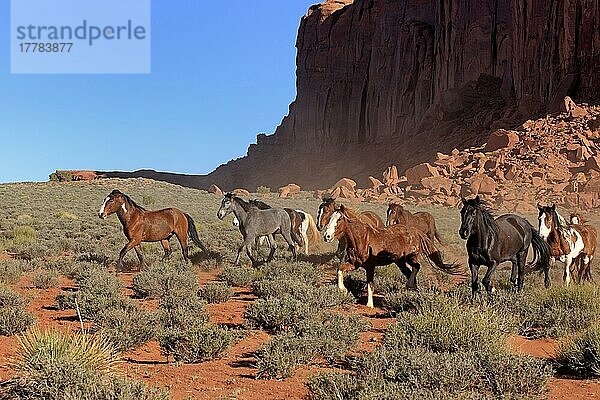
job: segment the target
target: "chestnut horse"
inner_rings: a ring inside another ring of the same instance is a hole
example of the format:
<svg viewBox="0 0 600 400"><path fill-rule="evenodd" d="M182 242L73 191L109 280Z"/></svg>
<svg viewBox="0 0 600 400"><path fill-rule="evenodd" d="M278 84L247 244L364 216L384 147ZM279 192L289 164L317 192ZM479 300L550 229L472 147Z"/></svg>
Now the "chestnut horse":
<svg viewBox="0 0 600 400"><path fill-rule="evenodd" d="M338 207L338 206L333 198L328 197L323 199L319 207L316 222L316 227L320 232L329 222L331 217ZM367 224L376 228L383 228L385 226L382 220L376 213L368 211L358 213L358 217L362 222ZM344 262L346 255L346 250L345 237L342 237L339 241L338 247L336 254L341 261Z"/></svg>
<svg viewBox="0 0 600 400"><path fill-rule="evenodd" d="M538 205L539 233L547 242L550 247L551 255L554 259L558 259L565 264L565 268L563 278L565 285L569 286L571 279L571 268L575 267L577 271L576 279L579 283L582 279L591 280L591 269L590 264L594 256L597 240L597 233L595 229L589 225L579 224L569 224L558 212L554 204L550 206L544 206ZM575 221L579 222L578 216L575 216Z"/></svg>
<svg viewBox="0 0 600 400"><path fill-rule="evenodd" d="M417 282L416 278L420 268L419 257L427 257L430 263L441 270L453 274L457 274L458 268L456 264L444 264L441 254L435 247L432 241L422 232L416 228L402 225L393 225L389 227L377 228L363 222L359 215L343 205L339 205L331 216L324 233L325 242L331 242L335 237L339 240L344 239L347 244L346 252L348 261L342 268L338 269L338 286L341 290L345 290L343 279L343 271L361 267L366 270L367 280L368 307L373 307L373 284L375 267L395 263L407 279L406 288L417 290ZM407 268L407 263L412 269Z"/></svg>
<svg viewBox="0 0 600 400"><path fill-rule="evenodd" d="M189 260L187 241L189 236L195 244L199 246L203 252L207 252L206 248L199 238L193 219L188 215L175 208L169 208L157 211L149 211L138 205L128 196L117 190L113 190L105 199L98 214L101 219L105 219L115 212L123 226L124 233L129 241L120 253L117 268L122 268L124 258L127 252L133 248L138 256L141 268L144 264L144 259L141 249L141 242L160 242L164 250L164 258L169 257L172 253L169 239L175 234L181 246L183 256L185 260Z"/></svg>
<svg viewBox="0 0 600 400"><path fill-rule="evenodd" d="M390 203L388 207L387 214L386 227L394 224L398 224L415 227L427 235L432 242L436 239L441 244L445 244L441 239L437 230L434 218L429 212L422 212L412 213L402 207L402 205L395 203Z"/></svg>

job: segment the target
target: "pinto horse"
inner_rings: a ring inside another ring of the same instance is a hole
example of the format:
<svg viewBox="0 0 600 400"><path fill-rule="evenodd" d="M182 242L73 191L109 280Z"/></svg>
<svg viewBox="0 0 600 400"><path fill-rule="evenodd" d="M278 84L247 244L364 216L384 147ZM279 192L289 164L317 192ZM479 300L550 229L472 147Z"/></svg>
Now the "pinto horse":
<svg viewBox="0 0 600 400"><path fill-rule="evenodd" d="M368 299L367 306L373 308L373 284L375 267L395 263L407 279L406 288L417 290L416 276L421 266L418 261L419 257L427 257L431 264L443 271L456 274L457 268L456 264L444 264L441 254L435 247L432 241L422 232L416 228L400 225L393 225L389 227L378 228L363 222L362 218L344 205L339 205L331 216L324 232L324 238L326 242L330 242L335 238L346 241L347 261L343 267L338 269L338 287L342 290L346 290L343 280L343 271L361 267L366 270ZM407 268L407 263L412 268Z"/></svg>
<svg viewBox="0 0 600 400"><path fill-rule="evenodd" d="M394 203L390 203L388 207L387 214L386 226L398 224L415 227L427 235L432 242L436 239L440 244L444 244L440 237L436 227L434 218L429 212L421 212L413 213L403 208L400 204Z"/></svg>
<svg viewBox="0 0 600 400"><path fill-rule="evenodd" d="M558 212L555 204L549 206L544 206L538 205L539 214L538 215L540 235L544 238L550 247L551 255L554 259L559 259L565 263L565 270L563 276L564 283L568 286L571 280L571 269L574 265L577 270L577 277L578 284L582 279L591 280L591 269L590 264L594 256L597 240L597 232L593 227L583 224L569 224ZM571 217L572 221L580 222L580 216Z"/></svg>
<svg viewBox="0 0 600 400"><path fill-rule="evenodd" d="M543 270L545 275L545 286L549 288L550 282L549 274L550 260L550 250L547 244L530 223L522 217L512 214L506 214L494 219L486 205L478 196L471 200L462 199L463 205L461 212L461 224L459 232L461 238L467 241L466 245L472 280L472 293L473 299L479 291L478 274L480 265L487 265L487 270L482 282L487 292L490 297L494 289L491 283L491 278L498 264L507 261L512 263L511 283L521 292L523 287L526 266L529 271ZM530 244L533 249L535 258L531 264L526 265L527 254Z"/></svg>
<svg viewBox="0 0 600 400"><path fill-rule="evenodd" d="M299 209L283 208L289 214L292 225L292 238L297 245L304 248L304 253L308 255L309 253L309 245L313 245L317 242L319 235L314 219L309 213ZM262 201L254 199L248 201L248 204L257 208L264 210L272 208L270 205ZM233 225L239 227L239 222L234 215ZM308 232L310 229L311 235L309 239Z"/></svg>
<svg viewBox="0 0 600 400"><path fill-rule="evenodd" d="M174 234L180 243L184 259L189 260L187 241L189 236L195 244L199 246L203 252L208 252L206 248L199 238L193 219L188 215L175 208L169 208L156 211L149 211L139 205L128 196L117 190L113 190L105 199L98 214L101 219L105 219L115 212L123 226L124 233L129 241L120 252L117 267L122 269L124 256L133 248L137 254L140 264L140 269L144 264L144 259L141 249L141 242L160 242L164 250L164 258L168 258L172 253L169 240Z"/></svg>
<svg viewBox="0 0 600 400"><path fill-rule="evenodd" d="M330 197L325 197L319 207L317 215L316 227L320 232L328 224L333 213L337 210L338 206L334 199ZM358 213L358 218L363 222L375 228L384 228L385 224L382 220L376 213L368 211ZM340 260L345 261L346 253L346 249L345 236L338 240L338 247L336 251L336 254Z"/></svg>

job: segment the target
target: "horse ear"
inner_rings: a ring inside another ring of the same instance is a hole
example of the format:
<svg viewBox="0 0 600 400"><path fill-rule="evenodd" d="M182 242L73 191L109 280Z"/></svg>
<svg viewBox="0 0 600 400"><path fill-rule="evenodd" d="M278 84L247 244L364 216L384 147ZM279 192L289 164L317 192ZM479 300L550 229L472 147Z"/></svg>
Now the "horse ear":
<svg viewBox="0 0 600 400"><path fill-rule="evenodd" d="M537 207L539 211L542 211L543 210L543 206L541 204L537 203Z"/></svg>
<svg viewBox="0 0 600 400"><path fill-rule="evenodd" d="M481 197L478 195L477 195L474 200L475 200L476 205L477 204L480 204L481 202Z"/></svg>
<svg viewBox="0 0 600 400"><path fill-rule="evenodd" d="M342 204L340 204L338 208L339 211L344 212L345 210L345 206Z"/></svg>
<svg viewBox="0 0 600 400"><path fill-rule="evenodd" d="M551 206L551 210L554 211L556 210L556 204L552 204Z"/></svg>
<svg viewBox="0 0 600 400"><path fill-rule="evenodd" d="M467 199L463 196L461 194L461 200L464 205L467 201Z"/></svg>

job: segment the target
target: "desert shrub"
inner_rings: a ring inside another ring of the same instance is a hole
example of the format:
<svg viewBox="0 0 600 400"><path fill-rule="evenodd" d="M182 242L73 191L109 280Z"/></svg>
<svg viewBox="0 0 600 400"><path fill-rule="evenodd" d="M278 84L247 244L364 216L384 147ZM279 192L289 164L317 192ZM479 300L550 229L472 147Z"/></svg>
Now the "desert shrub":
<svg viewBox="0 0 600 400"><path fill-rule="evenodd" d="M514 314L519 320L519 333L532 337L552 337L556 338L575 333L590 327L600 320L600 289L594 285L573 285L569 287L562 286L556 288L535 290L522 296L512 295L513 299L505 299L504 303L499 302L498 307L502 307L506 312Z"/></svg>
<svg viewBox="0 0 600 400"><path fill-rule="evenodd" d="M437 302L441 295L439 291L433 290L423 290L419 291L405 290L404 289L396 292L385 293L383 301L383 308L389 310L393 313L399 313L407 311L416 311L422 309L423 306Z"/></svg>
<svg viewBox="0 0 600 400"><path fill-rule="evenodd" d="M257 193L260 194L269 194L271 192L271 188L266 186L258 186L256 190Z"/></svg>
<svg viewBox="0 0 600 400"><path fill-rule="evenodd" d="M42 289L46 289L58 286L59 282L59 273L55 270L41 270L33 277L32 284L35 288Z"/></svg>
<svg viewBox="0 0 600 400"><path fill-rule="evenodd" d="M539 398L542 394L546 383L554 369L545 361L526 356L511 355L505 345L506 327L505 316L488 307L462 306L457 298L439 295L437 302L432 300L418 306L409 313L403 313L395 324L388 328L381 346L371 353L357 359L350 367L357 375L337 374L322 374L310 379L309 389L313 398L328 399L338 398L353 399L371 398L385 392L385 398Z"/></svg>
<svg viewBox="0 0 600 400"><path fill-rule="evenodd" d="M126 380L115 375L116 366L119 360L110 344L102 336L78 335L68 335L55 331L33 331L23 337L14 365L20 376L8 382L0 392L0 399L47 399L51 400L68 399L102 400L107 399L141 399L150 400L167 399L167 393L147 388L144 384Z"/></svg>
<svg viewBox="0 0 600 400"><path fill-rule="evenodd" d="M56 307L60 310L67 310L76 308L75 300L77 293L72 291L61 291L57 296L55 300L56 302Z"/></svg>
<svg viewBox="0 0 600 400"><path fill-rule="evenodd" d="M21 332L27 329L34 321L33 315L25 309L26 301L20 296L8 288L0 285L0 335L7 336L13 335Z"/></svg>
<svg viewBox="0 0 600 400"><path fill-rule="evenodd" d="M596 377L600 376L600 327L595 325L576 335L563 339L560 343L559 351L556 360L559 365L570 373L578 376L587 377Z"/></svg>
<svg viewBox="0 0 600 400"><path fill-rule="evenodd" d="M279 297L269 297L259 299L248 306L244 316L251 326L268 330L278 331L282 331L290 328L301 321L308 318L315 313L314 308L304 302L286 294Z"/></svg>
<svg viewBox="0 0 600 400"><path fill-rule="evenodd" d="M9 237L15 245L26 245L35 242L37 235L35 228L25 225L20 226L14 226L9 233Z"/></svg>
<svg viewBox="0 0 600 400"><path fill-rule="evenodd" d="M237 287L241 287L248 286L256 279L261 275L258 271L250 267L246 267L226 266L223 271L219 275L219 279L225 281L228 285Z"/></svg>
<svg viewBox="0 0 600 400"><path fill-rule="evenodd" d="M87 320L96 321L103 312L108 309L118 308L122 308L126 306L127 300L122 292L122 286L119 279L105 271L97 275L89 275L82 279L78 280L79 289L75 295L78 302L82 318Z"/></svg>
<svg viewBox="0 0 600 400"><path fill-rule="evenodd" d="M227 330L212 324L202 323L198 323L193 326L183 329L173 328L165 329L158 337L159 343L164 354L173 356L176 361L187 363L196 363L217 358L227 350L234 340L234 335Z"/></svg>
<svg viewBox="0 0 600 400"><path fill-rule="evenodd" d="M258 351L256 358L259 372L258 376L264 378L285 378L291 376L296 368L301 364L308 363L320 357L329 362L341 359L345 355L355 346L359 339L359 334L367 328L368 324L364 322L360 316L354 315L344 315L337 313L323 312L308 319L301 321L292 331L276 336Z"/></svg>
<svg viewBox="0 0 600 400"><path fill-rule="evenodd" d="M155 200L153 196L152 196L147 195L142 197L142 204L146 206L151 206L155 204Z"/></svg>
<svg viewBox="0 0 600 400"><path fill-rule="evenodd" d="M61 210L59 211L58 211L53 214L54 216L55 217L59 219L70 220L76 220L77 218L78 217L74 214L70 212L62 210Z"/></svg>
<svg viewBox="0 0 600 400"><path fill-rule="evenodd" d="M185 289L191 292L197 289L196 274L190 267L174 260L154 264L135 276L133 282L133 290L137 298L159 298L175 288L180 291Z"/></svg>
<svg viewBox="0 0 600 400"><path fill-rule="evenodd" d="M18 282L23 272L20 260L5 260L0 263L0 284L8 285L13 284Z"/></svg>
<svg viewBox="0 0 600 400"><path fill-rule="evenodd" d="M71 172L67 171L59 171L57 170L49 175L49 181L52 182L69 182L73 180L73 175Z"/></svg>
<svg viewBox="0 0 600 400"><path fill-rule="evenodd" d="M307 262L299 262L291 263L282 259L276 259L269 263L262 265L259 269L263 277L269 279L278 281L293 280L301 281L311 285L317 285L321 279L322 273L322 268Z"/></svg>
<svg viewBox="0 0 600 400"><path fill-rule="evenodd" d="M154 337L157 331L156 318L155 314L133 304L129 304L122 308L110 308L101 312L97 318L96 323L102 336L118 351L123 352L134 349L146 343Z"/></svg>
<svg viewBox="0 0 600 400"><path fill-rule="evenodd" d="M350 294L340 291L335 287L330 285L326 286L318 286L312 285L298 279L287 279L281 280L276 278L272 279L263 278L255 281L252 285L253 292L259 297L280 297L284 295L288 295L298 300L301 300L318 309L332 307L345 304L350 304L354 303L354 299Z"/></svg>
<svg viewBox="0 0 600 400"><path fill-rule="evenodd" d="M234 293L232 288L222 282L209 282L200 289L198 294L200 298L206 301L211 304L218 303L223 303L227 301L232 297Z"/></svg>

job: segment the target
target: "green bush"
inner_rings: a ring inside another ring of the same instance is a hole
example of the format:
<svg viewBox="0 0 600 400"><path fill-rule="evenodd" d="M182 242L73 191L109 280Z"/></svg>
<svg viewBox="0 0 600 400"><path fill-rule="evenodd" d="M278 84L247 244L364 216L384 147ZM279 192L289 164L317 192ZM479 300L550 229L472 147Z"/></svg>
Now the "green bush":
<svg viewBox="0 0 600 400"><path fill-rule="evenodd" d="M73 181L73 175L71 172L67 171L59 171L57 170L49 175L49 181L52 182L68 182Z"/></svg>
<svg viewBox="0 0 600 400"><path fill-rule="evenodd" d="M28 226L16 226L10 231L9 236L13 243L17 245L25 245L30 244L36 241L37 235L35 228Z"/></svg>
<svg viewBox="0 0 600 400"><path fill-rule="evenodd" d="M221 356L229 347L232 343L234 339L234 335L227 330L214 325L203 323L198 323L193 326L184 329L172 328L165 329L158 337L160 346L164 354L168 356L172 355L176 361L187 363L196 363L217 358Z"/></svg>
<svg viewBox="0 0 600 400"><path fill-rule="evenodd" d="M133 280L133 290L137 298L158 298L167 293L175 287L179 290L186 288L191 292L197 290L196 273L186 265L180 263L176 260L168 260L151 266L145 270L136 275Z"/></svg>
<svg viewBox="0 0 600 400"><path fill-rule="evenodd" d="M23 271L21 267L21 262L18 260L7 260L0 262L0 284L9 285L17 283L21 277Z"/></svg>
<svg viewBox="0 0 600 400"><path fill-rule="evenodd" d="M559 351L556 360L559 365L570 373L578 376L587 377L596 377L600 376L600 327L595 325L572 337L563 339L560 343Z"/></svg>
<svg viewBox="0 0 600 400"><path fill-rule="evenodd" d="M364 322L360 316L354 315L344 315L337 313L323 312L302 321L290 332L275 337L258 351L256 358L259 372L258 376L264 378L285 378L291 376L298 366L312 361L320 357L329 362L339 360L355 347L359 339L359 333L367 329L368 324Z"/></svg>
<svg viewBox="0 0 600 400"><path fill-rule="evenodd" d="M200 289L198 294L200 298L206 301L211 304L219 303L223 303L229 300L234 294L234 290L223 282L209 282Z"/></svg>
<svg viewBox="0 0 600 400"><path fill-rule="evenodd" d="M246 311L244 316L251 326L268 330L279 331L283 331L292 327L301 321L314 315L315 311L311 306L286 294L279 297L270 297L258 299L247 307Z"/></svg>
<svg viewBox="0 0 600 400"><path fill-rule="evenodd" d="M260 194L269 194L271 192L271 188L266 186L258 186L256 190L257 193Z"/></svg>
<svg viewBox="0 0 600 400"><path fill-rule="evenodd" d="M248 286L262 274L253 268L247 267L226 266L223 271L219 275L219 279L225 281L228 285L236 287L243 287Z"/></svg>
<svg viewBox="0 0 600 400"><path fill-rule="evenodd" d="M58 286L59 282L59 273L55 270L42 270L33 277L32 284L35 288L42 289L46 289Z"/></svg>
<svg viewBox="0 0 600 400"><path fill-rule="evenodd" d="M0 286L0 335L5 336L13 335L24 331L34 322L34 318L32 314L25 309L26 301L7 287Z"/></svg>
<svg viewBox="0 0 600 400"><path fill-rule="evenodd" d="M146 206L151 206L155 204L155 200L153 196L152 196L147 195L142 197L142 204Z"/></svg>
<svg viewBox="0 0 600 400"><path fill-rule="evenodd" d="M96 322L101 334L117 351L124 352L134 349L146 343L152 339L157 332L157 322L155 314L133 304L130 304L122 308L110 308L101 312L98 316Z"/></svg>

